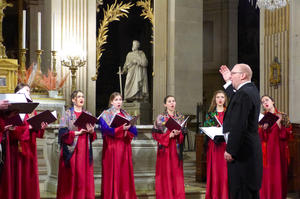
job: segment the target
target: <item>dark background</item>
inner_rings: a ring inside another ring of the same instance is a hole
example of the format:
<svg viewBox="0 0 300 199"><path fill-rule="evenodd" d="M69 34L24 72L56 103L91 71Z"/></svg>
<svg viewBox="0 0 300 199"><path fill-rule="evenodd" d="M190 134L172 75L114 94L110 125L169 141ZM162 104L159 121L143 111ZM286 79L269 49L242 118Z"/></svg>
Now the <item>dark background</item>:
<svg viewBox="0 0 300 199"><path fill-rule="evenodd" d="M135 5L131 7L128 14L128 18L123 17L118 21L110 22L107 42L104 46L105 50L100 60L100 67L98 71L99 72L96 86L96 110L98 115L102 110L107 108L110 94L116 91L119 92L120 88L119 77L117 73L119 65L123 68L126 59L126 55L131 51L133 40L138 40L140 43L140 48L145 54L148 60L148 75L149 95L150 93L149 99L152 100L152 79L153 47L151 42L152 38L152 25L148 19L143 19L145 18L139 15L142 13L142 8L136 6L137 0L130 1L118 1L118 3L122 2L125 3L130 2ZM111 5L115 1L108 0L104 0L102 6L98 6L100 10L97 14L97 37L98 35L98 29L103 18L103 8L107 10L107 4ZM123 89L125 84L125 76L122 76L123 82Z"/></svg>

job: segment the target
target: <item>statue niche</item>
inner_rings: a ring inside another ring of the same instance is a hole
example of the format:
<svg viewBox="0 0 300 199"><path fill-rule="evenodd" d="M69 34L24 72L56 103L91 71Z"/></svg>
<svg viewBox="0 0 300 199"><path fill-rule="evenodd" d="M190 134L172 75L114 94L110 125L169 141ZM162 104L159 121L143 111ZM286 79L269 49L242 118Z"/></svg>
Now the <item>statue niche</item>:
<svg viewBox="0 0 300 199"><path fill-rule="evenodd" d="M122 74L127 73L126 78L126 80L124 90L124 99L128 102L136 101L140 101L147 102L149 97L148 86L147 69L148 61L146 57L144 52L141 50L139 50L140 45L140 41L134 40L132 46L132 51L127 54L125 63L123 69Z"/></svg>

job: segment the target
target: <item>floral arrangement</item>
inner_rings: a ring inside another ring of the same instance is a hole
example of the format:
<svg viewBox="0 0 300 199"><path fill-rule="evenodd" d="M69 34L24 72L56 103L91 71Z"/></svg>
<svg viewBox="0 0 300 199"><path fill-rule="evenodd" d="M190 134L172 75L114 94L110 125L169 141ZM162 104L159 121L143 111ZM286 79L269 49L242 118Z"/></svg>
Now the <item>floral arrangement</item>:
<svg viewBox="0 0 300 199"><path fill-rule="evenodd" d="M48 71L47 75L42 74L42 72L38 70L37 69L37 65L34 63L29 66L24 73L21 71L18 72L18 82L21 82L27 84L35 91L45 90L49 91L54 90L58 90L62 88L68 77L68 74L63 77L63 78L59 80L52 70L48 70Z"/></svg>
<svg viewBox="0 0 300 199"><path fill-rule="evenodd" d="M49 69L47 75L42 75L42 77L39 84L40 87L48 91L55 90L60 90L62 88L68 77L68 74L63 77L62 79L58 80L56 75L50 70Z"/></svg>

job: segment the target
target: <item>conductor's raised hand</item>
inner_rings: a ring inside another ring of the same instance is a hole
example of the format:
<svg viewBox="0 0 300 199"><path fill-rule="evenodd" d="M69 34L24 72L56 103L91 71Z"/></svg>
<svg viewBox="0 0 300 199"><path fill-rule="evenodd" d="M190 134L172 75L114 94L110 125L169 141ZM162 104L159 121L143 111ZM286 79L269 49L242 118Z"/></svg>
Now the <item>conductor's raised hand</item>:
<svg viewBox="0 0 300 199"><path fill-rule="evenodd" d="M231 73L229 69L226 65L222 65L219 70L219 71L223 77L224 81L227 82L231 80Z"/></svg>

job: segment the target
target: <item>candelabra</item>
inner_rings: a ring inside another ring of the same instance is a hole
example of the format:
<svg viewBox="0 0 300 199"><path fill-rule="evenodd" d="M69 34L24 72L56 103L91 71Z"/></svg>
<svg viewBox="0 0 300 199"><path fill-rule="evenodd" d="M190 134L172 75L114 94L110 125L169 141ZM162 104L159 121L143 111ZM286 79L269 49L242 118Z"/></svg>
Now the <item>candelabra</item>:
<svg viewBox="0 0 300 199"><path fill-rule="evenodd" d="M53 67L53 74L56 78L57 73L56 70L56 55L57 51L53 51L55 50L51 51L52 55Z"/></svg>
<svg viewBox="0 0 300 199"><path fill-rule="evenodd" d="M27 49L26 48L22 48L21 50L20 48L20 58L19 63L20 61L20 66L19 71L21 72L22 76L23 77L24 77L26 69L26 53Z"/></svg>
<svg viewBox="0 0 300 199"><path fill-rule="evenodd" d="M36 50L37 56L37 71L40 72L41 70L41 57L43 50Z"/></svg>
<svg viewBox="0 0 300 199"><path fill-rule="evenodd" d="M72 92L76 90L76 72L78 69L79 68L85 66L86 62L87 61L83 60L78 56L73 56L75 57L68 56L67 59L68 59L67 61L63 60L61 62L62 65L66 67L68 67L71 72L72 76L71 75L72 81Z"/></svg>

